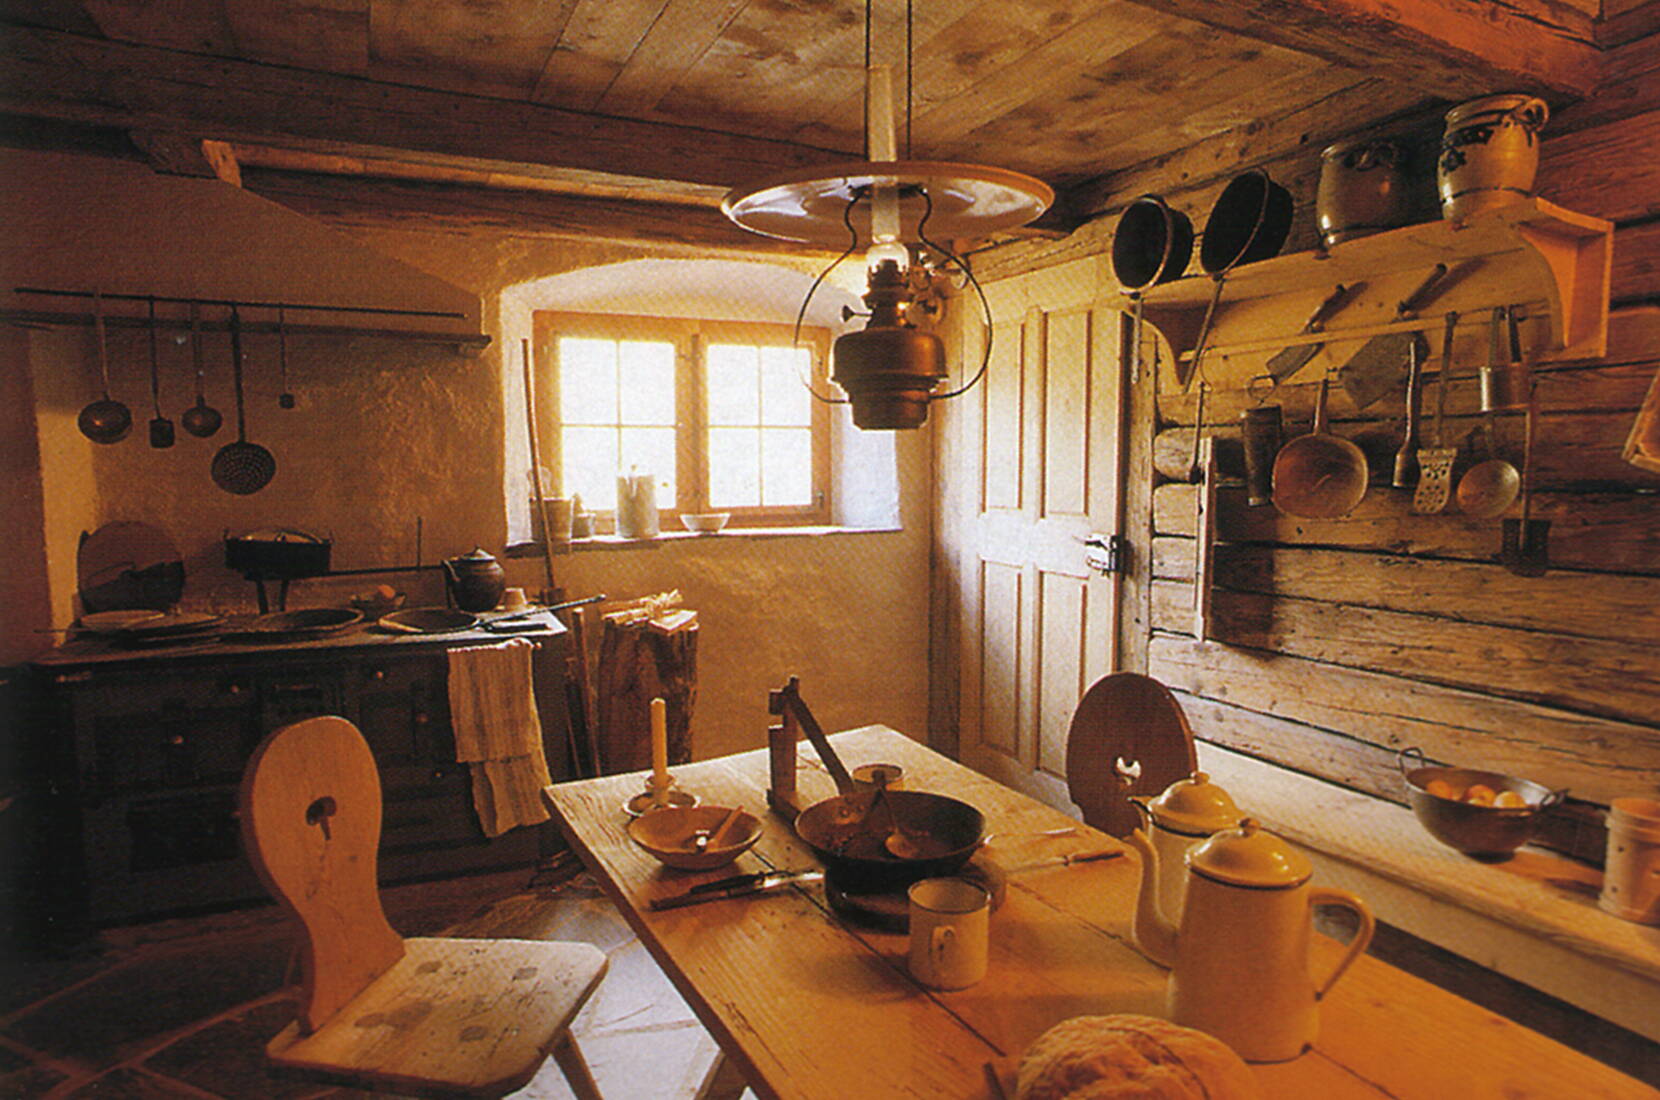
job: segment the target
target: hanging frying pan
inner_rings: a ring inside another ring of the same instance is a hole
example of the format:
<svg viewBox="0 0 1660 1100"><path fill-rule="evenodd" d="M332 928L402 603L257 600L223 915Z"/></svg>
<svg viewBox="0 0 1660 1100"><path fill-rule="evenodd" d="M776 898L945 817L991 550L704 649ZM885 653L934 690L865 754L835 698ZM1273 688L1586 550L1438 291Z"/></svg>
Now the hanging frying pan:
<svg viewBox="0 0 1660 1100"><path fill-rule="evenodd" d="M1132 343L1139 364L1142 327L1143 290L1179 278L1186 269L1192 254L1193 232L1188 216L1170 208L1160 196L1147 194L1131 202L1120 219L1113 241L1112 262L1115 279L1130 296L1133 304Z"/></svg>
<svg viewBox="0 0 1660 1100"><path fill-rule="evenodd" d="M1183 376L1178 365L1178 378L1184 390L1200 369L1204 348L1227 273L1239 265L1271 258L1283 248L1292 222L1293 204L1289 191L1269 178L1261 169L1252 169L1233 178L1218 197L1208 216L1200 248L1201 267L1214 281L1214 290L1203 320L1189 370Z"/></svg>

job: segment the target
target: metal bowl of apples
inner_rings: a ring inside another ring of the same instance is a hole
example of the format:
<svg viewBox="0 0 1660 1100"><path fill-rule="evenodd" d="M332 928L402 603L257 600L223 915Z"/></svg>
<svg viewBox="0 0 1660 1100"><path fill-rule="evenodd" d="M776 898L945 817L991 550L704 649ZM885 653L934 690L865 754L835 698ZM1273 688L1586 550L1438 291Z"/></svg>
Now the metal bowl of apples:
<svg viewBox="0 0 1660 1100"><path fill-rule="evenodd" d="M1407 786L1409 802L1419 822L1437 840L1473 858L1488 861L1504 860L1534 835L1540 815L1564 800L1566 789L1553 790L1535 782L1491 771L1428 764L1421 750L1414 747L1401 750L1396 760Z"/></svg>

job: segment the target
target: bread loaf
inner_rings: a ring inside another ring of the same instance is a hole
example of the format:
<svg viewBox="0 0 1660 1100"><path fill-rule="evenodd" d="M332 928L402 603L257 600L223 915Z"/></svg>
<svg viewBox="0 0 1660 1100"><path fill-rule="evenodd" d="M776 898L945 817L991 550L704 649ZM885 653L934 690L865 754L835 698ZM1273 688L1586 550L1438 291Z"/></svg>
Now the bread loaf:
<svg viewBox="0 0 1660 1100"><path fill-rule="evenodd" d="M1076 1016L1057 1025L1033 1042L1023 1055L1018 1071L1016 1100L1262 1100L1253 1072L1231 1048L1208 1034L1146 1015Z"/></svg>

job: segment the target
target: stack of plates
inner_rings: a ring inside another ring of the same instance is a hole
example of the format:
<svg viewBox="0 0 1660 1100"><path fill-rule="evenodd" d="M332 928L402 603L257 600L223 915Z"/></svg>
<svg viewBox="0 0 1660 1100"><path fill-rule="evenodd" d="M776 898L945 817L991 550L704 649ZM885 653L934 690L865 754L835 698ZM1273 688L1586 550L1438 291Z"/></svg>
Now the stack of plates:
<svg viewBox="0 0 1660 1100"><path fill-rule="evenodd" d="M117 641L133 645L176 644L194 643L216 638L221 633L225 620L225 616L209 613L152 613L149 617L131 620L128 625L100 631L113 634ZM88 626L95 631L100 627ZM82 625L89 625L85 618Z"/></svg>

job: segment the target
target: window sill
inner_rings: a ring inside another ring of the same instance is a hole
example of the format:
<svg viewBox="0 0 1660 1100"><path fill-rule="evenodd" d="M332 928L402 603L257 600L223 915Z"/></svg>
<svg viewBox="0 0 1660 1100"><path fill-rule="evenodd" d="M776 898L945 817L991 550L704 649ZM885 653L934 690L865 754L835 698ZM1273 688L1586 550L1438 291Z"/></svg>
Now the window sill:
<svg viewBox="0 0 1660 1100"><path fill-rule="evenodd" d="M626 538L615 535L601 535L554 545L555 553L606 551L637 549L658 549L667 544L706 543L739 540L772 540L784 538L816 538L830 536L893 534L903 530L898 527L876 527L870 528L824 525L820 526L793 526L730 528L714 533L698 533L686 531L665 531L653 538ZM504 555L510 559L539 557L543 553L541 542L528 541L508 545Z"/></svg>

